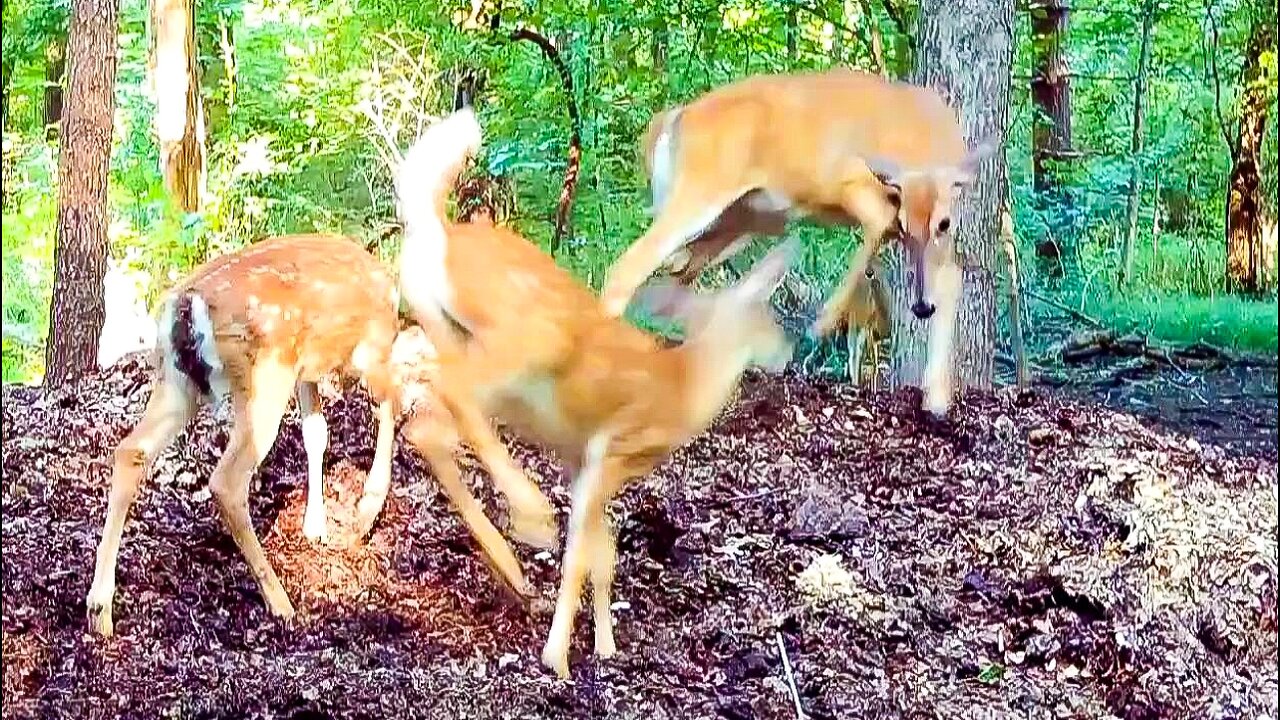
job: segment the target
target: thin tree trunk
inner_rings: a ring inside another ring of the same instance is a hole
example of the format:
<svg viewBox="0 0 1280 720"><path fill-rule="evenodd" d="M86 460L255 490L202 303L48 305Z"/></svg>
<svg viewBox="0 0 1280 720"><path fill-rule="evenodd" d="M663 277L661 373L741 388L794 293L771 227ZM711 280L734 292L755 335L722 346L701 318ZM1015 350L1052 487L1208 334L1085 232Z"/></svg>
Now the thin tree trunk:
<svg viewBox="0 0 1280 720"><path fill-rule="evenodd" d="M74 0L69 33L68 101L64 117L59 166L58 208L55 251L55 271L46 354L46 384L58 385L95 368L98 341L104 319L103 281L106 269L107 241L107 187L113 123L119 0Z"/></svg>
<svg viewBox="0 0 1280 720"><path fill-rule="evenodd" d="M153 0L151 6L154 35L154 79L156 106L155 124L160 146L160 166L165 185L177 207L184 212L198 211L204 183L205 155L203 110L201 106L198 59L195 38L194 0Z"/></svg>
<svg viewBox="0 0 1280 720"><path fill-rule="evenodd" d="M796 61L798 54L798 12L793 4L788 4L786 11L784 30L784 35L787 59L792 62Z"/></svg>
<svg viewBox="0 0 1280 720"><path fill-rule="evenodd" d="M1144 142L1145 110L1148 71L1150 63L1155 17L1155 4L1153 0L1147 0L1144 4L1141 22L1141 35L1138 65L1135 77L1130 150L1131 158L1130 184L1127 202L1127 231L1123 246L1120 279L1121 286L1127 284L1131 280L1134 250L1137 241L1142 179L1142 155Z"/></svg>
<svg viewBox="0 0 1280 720"><path fill-rule="evenodd" d="M1036 111L1033 120L1032 154L1033 162L1033 184L1041 212L1054 220L1048 223L1053 241L1038 245L1038 253L1047 263L1049 273L1059 276L1074 273L1075 248L1069 223L1063 221L1062 211L1068 206L1069 198L1066 192L1068 169L1067 165L1074 156L1072 148L1072 112L1070 70L1066 50L1070 5L1068 0L1037 0L1030 5L1033 51L1035 67L1031 81L1031 92Z"/></svg>
<svg viewBox="0 0 1280 720"><path fill-rule="evenodd" d="M557 252L564 237L568 233L580 170L582 150L581 128L582 124L571 72L556 48L546 37L526 28L522 28L513 33L511 37L515 41L526 40L536 45L557 70L567 99L567 106L570 122L570 145L565 177L555 216L555 226L551 249L553 255Z"/></svg>
<svg viewBox="0 0 1280 720"><path fill-rule="evenodd" d="M1276 47L1275 14L1260 13L1254 20L1245 56L1244 89L1240 101L1240 120L1238 140L1234 148L1233 164L1229 175L1226 228L1227 242L1227 280L1230 288L1238 292L1257 293L1262 288L1263 230L1261 214L1261 155L1268 114L1267 90L1264 84L1261 60L1268 51L1274 54Z"/></svg>
<svg viewBox="0 0 1280 720"><path fill-rule="evenodd" d="M47 140L52 141L57 140L64 112L64 93L66 66L67 38L60 34L50 38L45 48L45 77L43 118Z"/></svg>
<svg viewBox="0 0 1280 720"><path fill-rule="evenodd" d="M888 69L886 64L883 38L878 21L874 14L870 0L861 0L861 15L869 36L872 64L872 70L882 76L887 76Z"/></svg>
<svg viewBox="0 0 1280 720"><path fill-rule="evenodd" d="M1029 376L1024 337L1021 297L1022 293L1021 278L1018 260L1016 235L1011 212L1011 199L1007 188L1001 214L1001 241L1004 254L1009 286L1010 341L1016 368L1016 386L1024 390L1029 384Z"/></svg>
<svg viewBox="0 0 1280 720"><path fill-rule="evenodd" d="M1014 0L923 0L920 10L915 82L936 88L956 110L967 141L971 145L994 133L1003 138L1008 119L1013 40ZM1000 212L1006 185L1004 156L1002 151L981 166L976 179L960 196L954 215L958 259L963 269L963 292L957 316L955 343L950 364L959 388L989 388L992 383L996 317L993 271L1000 228ZM938 317L920 323L909 310L910 293L901 270L894 285L895 301L892 368L894 385L920 385L925 367L925 340L927 324L938 321Z"/></svg>
<svg viewBox="0 0 1280 720"><path fill-rule="evenodd" d="M917 29L908 3L898 4L893 0L880 0L882 6L897 30L893 38L894 54L894 76L898 78L906 78L911 75L915 58Z"/></svg>

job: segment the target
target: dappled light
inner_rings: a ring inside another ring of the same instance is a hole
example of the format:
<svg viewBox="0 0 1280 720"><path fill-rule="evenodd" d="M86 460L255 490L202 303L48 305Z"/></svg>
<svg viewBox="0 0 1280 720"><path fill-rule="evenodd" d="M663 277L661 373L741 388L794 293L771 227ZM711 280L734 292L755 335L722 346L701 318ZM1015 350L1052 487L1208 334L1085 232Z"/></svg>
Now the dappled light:
<svg viewBox="0 0 1280 720"><path fill-rule="evenodd" d="M307 0L7 0L3 6L2 353L3 717L706 719L985 718L1004 720L1272 718L1277 707L1280 321L1277 17L1274 1L877 0L664 2Z"/></svg>

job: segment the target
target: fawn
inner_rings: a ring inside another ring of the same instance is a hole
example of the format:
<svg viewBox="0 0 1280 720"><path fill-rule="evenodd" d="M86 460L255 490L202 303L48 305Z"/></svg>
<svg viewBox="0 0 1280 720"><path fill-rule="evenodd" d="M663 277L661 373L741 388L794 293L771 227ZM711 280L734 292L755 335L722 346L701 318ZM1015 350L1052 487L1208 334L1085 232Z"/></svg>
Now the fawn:
<svg viewBox="0 0 1280 720"><path fill-rule="evenodd" d="M871 370L871 390L876 391L878 383L880 356L880 342L890 335L890 310L892 303L883 278L883 267L877 258L872 257L858 282L845 286L844 292L834 298L834 312L827 314L826 319L833 324L820 326L819 332L823 334L844 330L849 357L847 369L851 383L856 386L861 384L862 367L866 350L870 348Z"/></svg>
<svg viewBox="0 0 1280 720"><path fill-rule="evenodd" d="M250 480L273 444L295 385L308 464L308 491L304 533L314 539L325 534L321 462L327 443L327 424L317 408L316 380L334 370L355 370L379 402L375 457L358 507L361 535L369 529L383 506L388 489L396 407L387 365L399 327L397 287L386 267L350 238L320 235L294 235L269 239L205 263L166 296L160 314L151 395L140 422L115 450L107 515L86 606L92 628L101 635L111 636L116 563L124 522L141 483L156 457L186 425L202 402L229 402L234 416L229 442L208 483L222 519L251 568L270 612L286 619L295 613L283 586L265 556L251 524L247 497Z"/></svg>
<svg viewBox="0 0 1280 720"><path fill-rule="evenodd" d="M541 660L561 677L568 675L568 647L586 577L592 582L596 655L607 658L616 652L609 606L617 550L606 516L608 501L630 480L641 478L709 424L723 408L749 364L778 368L789 360L792 347L773 314L768 300L788 269L795 246L785 242L763 259L736 285L713 296L701 296L670 282L650 285L640 295L657 314L685 321L687 341L675 348L663 349L655 337L602 312L597 296L533 244L512 231L483 222L459 224L449 222L444 206L455 177L481 144L481 128L471 108L463 108L428 128L407 154L397 176L397 196L405 227L400 289L407 305L440 351L440 398L459 423L460 437L474 448L510 502L514 495L513 513L537 541L554 541L554 517L543 493L518 469L485 420L489 415L555 451L575 476L559 597ZM456 489L467 519L490 561L517 592L529 594L519 563L465 488ZM457 475L454 463L429 433L405 428L406 437L425 452L439 476Z"/></svg>
<svg viewBox="0 0 1280 720"><path fill-rule="evenodd" d="M662 266L688 284L706 267L721 263L741 249L750 235L781 236L790 217L807 216L826 224L863 226L865 240L856 252L837 296L844 294L887 240L901 240L914 267L912 312L923 321L939 311L930 326L928 366L925 375L925 405L934 415L945 415L952 400L950 356L963 275L954 255L951 212L958 192L973 180L979 163L999 147L990 137L968 150L955 112L934 90L842 67L819 71L754 76L731 82L685 104L655 113L640 143L651 181L655 218L649 230L623 253L610 269L601 296L607 314L621 316L636 288ZM835 297L826 303L815 330L832 327L839 303Z"/></svg>

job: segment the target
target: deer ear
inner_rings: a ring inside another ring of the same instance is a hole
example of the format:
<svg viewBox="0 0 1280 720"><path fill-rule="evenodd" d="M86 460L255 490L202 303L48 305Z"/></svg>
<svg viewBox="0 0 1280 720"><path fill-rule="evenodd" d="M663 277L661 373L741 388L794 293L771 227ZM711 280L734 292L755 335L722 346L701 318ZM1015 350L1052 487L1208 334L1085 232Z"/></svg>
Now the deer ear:
<svg viewBox="0 0 1280 720"><path fill-rule="evenodd" d="M997 133L993 132L984 138L972 148L954 170L953 183L957 188L968 184L975 178L980 164L995 154L1002 147Z"/></svg>
<svg viewBox="0 0 1280 720"><path fill-rule="evenodd" d="M776 246L752 268L738 286L740 291L757 299L767 300L780 284L798 253L798 242L790 238Z"/></svg>
<svg viewBox="0 0 1280 720"><path fill-rule="evenodd" d="M643 286L635 293L635 303L653 316L671 319L686 319L701 307L703 298L677 282L667 279L658 279Z"/></svg>
<svg viewBox="0 0 1280 720"><path fill-rule="evenodd" d="M881 183L886 186L899 190L901 186L901 181L899 177L901 169L897 163L887 158L873 154L862 158L871 174Z"/></svg>

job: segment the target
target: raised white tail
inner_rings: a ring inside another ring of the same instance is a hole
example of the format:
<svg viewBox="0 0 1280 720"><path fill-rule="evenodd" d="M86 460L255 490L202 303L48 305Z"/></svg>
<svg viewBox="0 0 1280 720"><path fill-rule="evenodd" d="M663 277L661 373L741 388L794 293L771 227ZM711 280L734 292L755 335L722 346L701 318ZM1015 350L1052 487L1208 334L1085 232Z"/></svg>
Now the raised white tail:
<svg viewBox="0 0 1280 720"><path fill-rule="evenodd" d="M404 301L419 312L439 313L449 307L450 290L445 270L445 256L447 244L447 199L466 161L479 149L482 139L480 126L472 108L462 108L432 125L417 139L406 154L396 176L396 195L401 217L404 223L404 238L399 260L400 290Z"/></svg>

